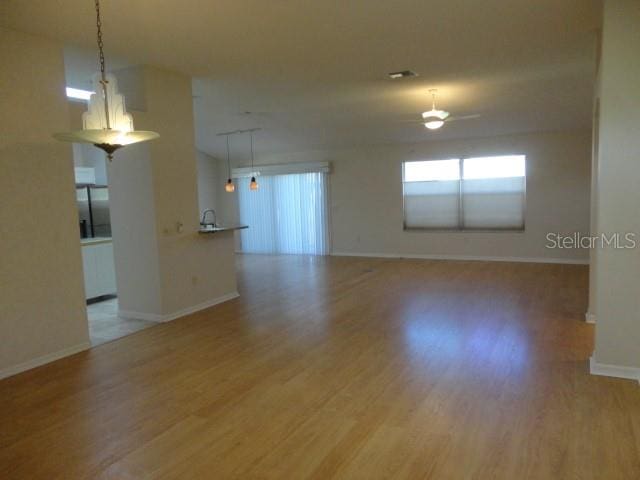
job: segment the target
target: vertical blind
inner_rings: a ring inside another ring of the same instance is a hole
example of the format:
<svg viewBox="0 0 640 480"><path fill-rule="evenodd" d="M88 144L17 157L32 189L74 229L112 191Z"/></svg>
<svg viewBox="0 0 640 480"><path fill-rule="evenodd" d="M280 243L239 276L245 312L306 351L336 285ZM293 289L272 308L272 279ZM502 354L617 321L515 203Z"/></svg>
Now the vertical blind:
<svg viewBox="0 0 640 480"><path fill-rule="evenodd" d="M404 219L406 228L457 229L493 229L516 230L524 229L524 217L526 180L525 155L510 155L506 156L483 157L427 161L405 162L403 168Z"/></svg>
<svg viewBox="0 0 640 480"><path fill-rule="evenodd" d="M326 173L320 172L294 174L259 176L259 190L250 191L249 186L249 177L239 178L237 187L240 219L241 223L248 225L248 229L241 231L241 251L248 253L287 254L301 254L324 255L328 253L328 231L327 184Z"/></svg>

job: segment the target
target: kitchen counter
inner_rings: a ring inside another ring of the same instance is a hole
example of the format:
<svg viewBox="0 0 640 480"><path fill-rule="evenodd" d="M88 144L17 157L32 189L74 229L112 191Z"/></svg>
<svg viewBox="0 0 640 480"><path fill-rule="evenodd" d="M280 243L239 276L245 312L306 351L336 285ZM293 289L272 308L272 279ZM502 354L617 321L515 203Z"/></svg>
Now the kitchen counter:
<svg viewBox="0 0 640 480"><path fill-rule="evenodd" d="M81 246L86 246L102 244L107 243L112 243L112 238L110 237L90 237L88 238L81 238Z"/></svg>
<svg viewBox="0 0 640 480"><path fill-rule="evenodd" d="M223 232L227 231L231 231L250 228L246 225L220 225L216 226L202 226L199 230L199 234L209 234Z"/></svg>

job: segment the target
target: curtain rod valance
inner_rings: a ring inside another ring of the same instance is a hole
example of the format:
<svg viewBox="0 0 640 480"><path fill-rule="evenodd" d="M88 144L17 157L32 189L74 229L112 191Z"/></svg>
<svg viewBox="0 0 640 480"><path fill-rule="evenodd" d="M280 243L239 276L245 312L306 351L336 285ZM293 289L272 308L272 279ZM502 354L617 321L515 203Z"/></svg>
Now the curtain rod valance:
<svg viewBox="0 0 640 480"><path fill-rule="evenodd" d="M237 178L250 177L255 175L266 176L307 173L312 173L316 172L327 173L330 171L330 162L309 162L307 163L293 163L274 165L255 165L254 168L247 167L243 168L232 168L232 177Z"/></svg>

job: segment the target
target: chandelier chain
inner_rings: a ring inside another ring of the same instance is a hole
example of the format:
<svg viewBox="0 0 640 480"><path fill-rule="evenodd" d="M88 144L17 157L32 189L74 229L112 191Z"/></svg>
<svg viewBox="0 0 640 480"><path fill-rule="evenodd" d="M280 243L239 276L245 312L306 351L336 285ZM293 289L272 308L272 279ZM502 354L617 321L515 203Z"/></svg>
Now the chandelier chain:
<svg viewBox="0 0 640 480"><path fill-rule="evenodd" d="M102 85L106 123L106 127L109 131L111 129L109 109L108 101L107 86L108 82L106 78L105 67L105 61L103 48L102 29L101 31L102 24L101 20L99 0L95 0L96 19L97 35L97 41L99 52L99 58L101 77L100 82ZM108 155L109 159L111 159L111 155Z"/></svg>
<svg viewBox="0 0 640 480"><path fill-rule="evenodd" d="M101 29L102 25L100 13L100 9L99 0L95 0L96 17L97 35L97 43L99 51L100 72L104 81L105 79L105 61L103 48L104 46L102 36L102 31Z"/></svg>

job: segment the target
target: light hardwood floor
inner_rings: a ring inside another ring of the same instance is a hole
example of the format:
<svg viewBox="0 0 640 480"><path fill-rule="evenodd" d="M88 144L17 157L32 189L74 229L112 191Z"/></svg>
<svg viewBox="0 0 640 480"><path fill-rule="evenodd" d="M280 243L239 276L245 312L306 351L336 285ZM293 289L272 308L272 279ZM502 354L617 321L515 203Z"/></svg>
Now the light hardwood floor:
<svg viewBox="0 0 640 480"><path fill-rule="evenodd" d="M245 256L239 259L241 298L167 324L163 324L0 382L0 477L4 479L332 479L554 479L633 480L640 479L640 386L635 381L589 376L587 363L593 344L593 326L585 324L587 270L585 266L375 259Z"/></svg>

